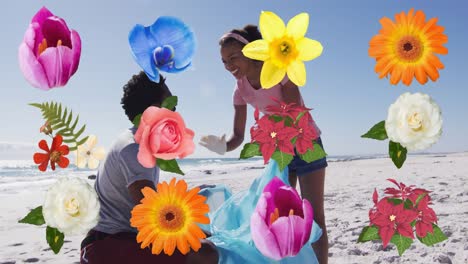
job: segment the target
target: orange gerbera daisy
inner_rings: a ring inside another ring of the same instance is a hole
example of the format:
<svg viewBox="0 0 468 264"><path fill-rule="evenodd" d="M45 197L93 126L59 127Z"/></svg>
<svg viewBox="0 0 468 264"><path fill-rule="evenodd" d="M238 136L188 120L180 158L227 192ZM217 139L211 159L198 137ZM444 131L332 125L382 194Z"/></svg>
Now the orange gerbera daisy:
<svg viewBox="0 0 468 264"><path fill-rule="evenodd" d="M397 84L401 80L406 85L410 85L414 77L423 85L427 82L428 76L432 81L436 81L439 76L438 68L443 70L444 66L435 54L448 54L448 49L442 45L448 41L447 35L443 34L444 27L436 25L437 18L432 18L426 21L424 12L411 9L406 15L405 12L395 15L396 23L384 16L380 21L382 28L378 35L374 36L370 41L369 56L374 57L377 61L375 69L381 79L391 74L390 81L391 84Z"/></svg>
<svg viewBox="0 0 468 264"><path fill-rule="evenodd" d="M209 206L205 203L206 197L198 194L199 188L197 187L187 191L187 185L184 180L176 181L174 177L169 184L166 182L159 183L156 191L148 187L141 189L144 197L139 204L134 207L131 213L130 225L138 229L137 242L141 244L141 248L145 248L152 243L152 254L160 254L163 249L165 254L171 256L177 247L182 254L187 254L191 247L196 253L201 247L200 239L207 237L196 223L207 224L210 222L206 215L209 211Z"/></svg>

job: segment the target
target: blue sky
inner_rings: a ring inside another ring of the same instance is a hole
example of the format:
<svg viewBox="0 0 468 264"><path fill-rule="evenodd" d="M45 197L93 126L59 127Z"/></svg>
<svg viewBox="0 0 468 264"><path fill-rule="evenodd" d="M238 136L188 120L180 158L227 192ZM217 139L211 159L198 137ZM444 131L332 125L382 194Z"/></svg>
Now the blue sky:
<svg viewBox="0 0 468 264"><path fill-rule="evenodd" d="M159 1L152 0L112 1L106 0L54 1L4 1L0 21L3 26L0 48L0 74L3 88L0 104L2 127L0 131L0 158L7 158L17 150L16 144L34 145L45 136L37 132L43 122L39 110L27 105L32 102L58 101L72 109L87 126L85 133L98 135L100 145L108 147L119 133L130 125L120 106L122 87L132 75L140 70L131 55L127 39L128 33L135 24L151 25L159 16L169 15L178 17L191 26L196 35L198 44L191 70L177 75L167 75L167 83L179 100L178 111L183 115L188 127L195 131L197 143L201 134L231 134L233 119L232 92L236 81L223 67L219 54L218 37L233 28L239 28L249 23L257 24L261 10L273 11L286 21L302 11L310 14L310 22L307 37L320 41L325 49L318 59L306 63L308 82L300 90L307 106L314 108L312 113L322 131L322 138L328 155L344 155L386 153L388 143L360 138L372 125L386 118L388 106L403 92L422 92L431 95L442 109L444 121L443 135L439 142L427 151L434 152L468 151L468 103L468 82L464 73L468 72L466 46L468 41L466 12L468 4L461 0L418 1L396 0L328 1L296 0L283 1L277 0L198 1L186 0ZM384 16L392 18L397 13L413 8L423 10L428 17L439 17L438 25L443 25L450 41L445 45L450 54L439 57L445 66L438 81L421 86L415 80L410 87L402 85L393 86L385 79L379 79L374 70L375 61L368 56L368 42L382 28L378 20ZM43 6L66 20L69 27L78 31L82 39L82 55L79 69L66 86L45 92L32 87L27 83L19 69L17 54L19 45L32 17ZM210 157L215 155L198 145L193 157ZM253 112L250 108L248 126L253 124ZM241 148L226 156L237 157Z"/></svg>

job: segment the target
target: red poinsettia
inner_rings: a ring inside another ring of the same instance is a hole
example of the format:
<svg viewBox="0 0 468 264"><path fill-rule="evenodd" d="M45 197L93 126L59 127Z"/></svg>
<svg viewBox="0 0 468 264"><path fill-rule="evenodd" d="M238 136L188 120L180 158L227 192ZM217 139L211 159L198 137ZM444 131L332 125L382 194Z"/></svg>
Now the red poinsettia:
<svg viewBox="0 0 468 264"><path fill-rule="evenodd" d="M376 207L370 215L371 224L376 225L379 229L379 234L381 238L383 243L384 249L390 241L395 232L405 237L414 238L413 231L411 226L411 222L414 221L417 216L416 212L412 210L405 210L403 204L395 205L388 201L387 198L382 198L376 205Z"/></svg>
<svg viewBox="0 0 468 264"><path fill-rule="evenodd" d="M296 149L299 154L304 154L306 153L308 149L313 150L313 140L317 138L318 138L318 133L315 128L315 127L311 125L312 123L312 116L308 112L297 122L296 126L297 132L297 139L295 145L296 145Z"/></svg>
<svg viewBox="0 0 468 264"><path fill-rule="evenodd" d="M384 190L385 194L391 195L390 196L390 197L395 198L400 198L403 200L407 199L413 193L414 185L408 186L402 183L398 183L396 180L392 179L386 179L389 181L395 184L398 188L399 189L391 188L387 188Z"/></svg>
<svg viewBox="0 0 468 264"><path fill-rule="evenodd" d="M413 192L409 195L409 199L413 202L411 203L416 204L417 199L422 195L424 195L423 199L427 199L428 204L430 204L431 198L429 195L430 191L424 189L418 188L417 188L412 191Z"/></svg>
<svg viewBox="0 0 468 264"><path fill-rule="evenodd" d="M296 119L300 112L307 112L311 110L313 110L302 106L300 106L295 103L290 103L288 104L284 102L280 101L275 98L271 97L271 99L277 103L277 105L271 105L266 107L266 111L272 114L273 115L277 115L283 117L289 116L290 117L294 120Z"/></svg>
<svg viewBox="0 0 468 264"><path fill-rule="evenodd" d="M55 170L55 166L56 162L61 168L66 168L69 164L69 159L64 156L69 154L69 149L67 145L62 145L63 140L62 135L58 134L54 137L50 150L45 140L41 140L38 145L43 150L47 153L35 153L33 157L35 164L39 164L39 171L46 171L49 160L52 170Z"/></svg>
<svg viewBox="0 0 468 264"><path fill-rule="evenodd" d="M433 209L432 209L427 205L430 203L429 196L424 196L419 202L415 209L417 213L416 223L415 227L417 236L421 237L425 237L427 234L427 232L433 233L433 223L437 223L437 217Z"/></svg>
<svg viewBox="0 0 468 264"><path fill-rule="evenodd" d="M294 128L285 126L284 121L275 122L274 120L270 120L269 116L265 115L257 121L257 123L255 127L251 129L252 141L259 143L263 158L266 164L278 147L281 152L294 155L294 148L291 142L292 138L296 136L298 132Z"/></svg>

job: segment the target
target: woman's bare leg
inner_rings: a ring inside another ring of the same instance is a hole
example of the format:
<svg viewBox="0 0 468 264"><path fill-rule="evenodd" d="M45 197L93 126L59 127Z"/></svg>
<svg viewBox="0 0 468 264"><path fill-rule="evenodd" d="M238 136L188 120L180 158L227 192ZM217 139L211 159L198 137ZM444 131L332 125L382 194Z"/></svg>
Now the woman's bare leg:
<svg viewBox="0 0 468 264"><path fill-rule="evenodd" d="M325 168L319 170L306 174L298 176L300 185L301 193L302 198L307 199L311 204L313 208L314 214L314 219L317 224L322 228L322 235L319 240L312 244L315 253L320 264L328 264L328 242L327 231L325 223L324 206L324 190L325 172Z"/></svg>

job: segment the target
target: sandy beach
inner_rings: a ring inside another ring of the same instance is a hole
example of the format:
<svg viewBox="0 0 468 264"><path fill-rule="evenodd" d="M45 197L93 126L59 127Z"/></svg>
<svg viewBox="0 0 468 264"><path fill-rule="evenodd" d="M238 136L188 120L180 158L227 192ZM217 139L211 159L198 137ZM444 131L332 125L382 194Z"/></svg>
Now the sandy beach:
<svg viewBox="0 0 468 264"><path fill-rule="evenodd" d="M325 194L326 217L330 247L329 256L329 263L369 263L373 264L390 263L468 263L468 190L467 186L468 176L468 153L415 155L409 156L403 168L398 171L389 158L383 158L348 160L329 162L326 179ZM385 188L393 185L386 178L393 178L408 185L413 185L432 191L433 207L438 217L438 224L449 239L430 248L415 240L409 249L400 257L392 244L383 251L381 243L374 242L360 243L356 242L363 227L368 225L368 211L372 206L372 193L376 187L381 197ZM65 237L65 242L59 254L55 255L49 248L45 239L45 227L40 227L17 223L29 210L42 204L46 190L56 180L52 177L41 177L15 180L11 176L0 180L0 206L1 210L0 223L0 264L13 263L79 263L79 246L83 236ZM231 187L234 193L247 189L254 178L260 175L264 166L262 161L234 164L208 163L202 167L186 170L185 178L192 187L206 182L212 184L223 183ZM161 180L170 179L173 175L162 172ZM84 172L76 176L88 178ZM93 180L88 179L89 183L93 185Z"/></svg>

